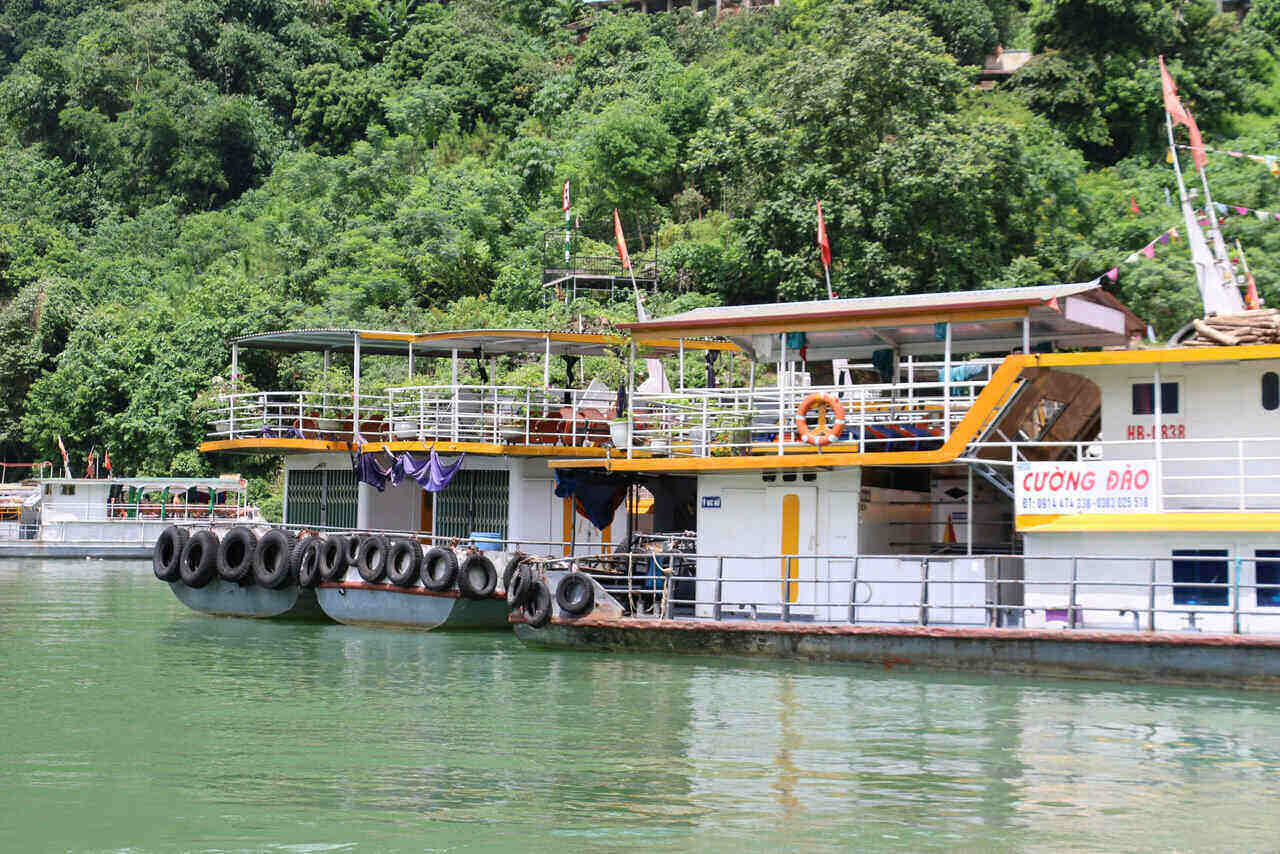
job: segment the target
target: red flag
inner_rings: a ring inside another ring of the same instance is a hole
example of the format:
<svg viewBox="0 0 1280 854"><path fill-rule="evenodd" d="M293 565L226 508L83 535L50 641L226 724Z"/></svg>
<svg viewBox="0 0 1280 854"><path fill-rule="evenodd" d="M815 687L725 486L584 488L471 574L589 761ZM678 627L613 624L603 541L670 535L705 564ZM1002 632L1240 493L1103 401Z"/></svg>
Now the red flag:
<svg viewBox="0 0 1280 854"><path fill-rule="evenodd" d="M1176 86L1163 61L1163 55L1159 59L1161 75L1163 99L1166 110L1175 123L1188 127L1193 160L1197 168L1202 171L1207 162L1201 135L1195 120L1188 110L1183 106L1177 93Z"/></svg>
<svg viewBox="0 0 1280 854"><path fill-rule="evenodd" d="M824 217L820 202L817 202L817 214L818 218L817 235L817 244L820 248L823 266L829 268L831 261L831 254L830 245L826 230Z"/></svg>
<svg viewBox="0 0 1280 854"><path fill-rule="evenodd" d="M1134 214L1140 214L1141 212L1138 205L1137 206L1136 197L1131 196L1130 203L1130 212Z"/></svg>
<svg viewBox="0 0 1280 854"><path fill-rule="evenodd" d="M111 463L109 454L109 450L104 451L103 466L108 472L109 474L113 474L113 468Z"/></svg>
<svg viewBox="0 0 1280 854"><path fill-rule="evenodd" d="M1248 287L1245 301L1247 309L1254 310L1261 307L1260 299L1257 289L1255 280L1251 273L1246 273L1248 281Z"/></svg>
<svg viewBox="0 0 1280 854"><path fill-rule="evenodd" d="M567 213L570 209L570 180L565 180L562 191L562 210Z"/></svg>
<svg viewBox="0 0 1280 854"><path fill-rule="evenodd" d="M621 261L625 269L630 270L632 265L627 248L618 210L615 207L614 214L615 235L617 246L617 250Z"/></svg>

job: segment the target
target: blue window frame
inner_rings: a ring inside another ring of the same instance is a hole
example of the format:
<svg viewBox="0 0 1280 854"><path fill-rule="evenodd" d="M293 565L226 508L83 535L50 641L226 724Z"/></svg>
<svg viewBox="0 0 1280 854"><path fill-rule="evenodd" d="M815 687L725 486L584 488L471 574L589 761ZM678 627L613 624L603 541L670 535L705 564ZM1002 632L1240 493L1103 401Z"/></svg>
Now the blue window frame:
<svg viewBox="0 0 1280 854"><path fill-rule="evenodd" d="M1260 607L1280 607L1280 550L1257 550L1255 554L1256 560L1256 576L1255 581L1256 605Z"/></svg>
<svg viewBox="0 0 1280 854"><path fill-rule="evenodd" d="M1220 584L1225 585L1228 580L1227 549L1173 550L1172 573L1175 585ZM1176 586L1174 590L1173 601L1175 605L1224 606L1228 604L1229 594L1227 587Z"/></svg>

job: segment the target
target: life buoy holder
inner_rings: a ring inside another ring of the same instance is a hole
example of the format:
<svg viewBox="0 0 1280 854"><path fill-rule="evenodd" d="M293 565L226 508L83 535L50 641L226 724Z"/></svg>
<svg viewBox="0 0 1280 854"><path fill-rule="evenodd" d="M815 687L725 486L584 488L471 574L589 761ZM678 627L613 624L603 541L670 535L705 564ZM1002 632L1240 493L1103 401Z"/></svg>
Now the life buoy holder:
<svg viewBox="0 0 1280 854"><path fill-rule="evenodd" d="M819 447L827 445L840 437L844 429L846 412L838 399L833 394L816 392L805 397L797 409L796 430L801 441ZM808 412L818 406L818 426L811 428L806 418ZM827 410L831 410L832 422L827 424Z"/></svg>

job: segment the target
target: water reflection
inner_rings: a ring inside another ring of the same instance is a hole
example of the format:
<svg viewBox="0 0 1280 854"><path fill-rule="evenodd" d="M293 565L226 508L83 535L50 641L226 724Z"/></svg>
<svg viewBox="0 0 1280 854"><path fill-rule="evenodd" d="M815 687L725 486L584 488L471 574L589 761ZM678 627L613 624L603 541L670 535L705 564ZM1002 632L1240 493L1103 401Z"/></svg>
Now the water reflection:
<svg viewBox="0 0 1280 854"><path fill-rule="evenodd" d="M407 850L616 849L689 850L1020 848L1029 850L1266 847L1273 845L1280 764L1280 718L1275 695L882 670L870 667L634 654L603 655L526 649L505 633L444 634L212 618L190 613L140 564L52 562L0 565L0 659L8 676L0 685L6 753L0 759L0 799L24 806L0 819L0 848L7 850Z"/></svg>

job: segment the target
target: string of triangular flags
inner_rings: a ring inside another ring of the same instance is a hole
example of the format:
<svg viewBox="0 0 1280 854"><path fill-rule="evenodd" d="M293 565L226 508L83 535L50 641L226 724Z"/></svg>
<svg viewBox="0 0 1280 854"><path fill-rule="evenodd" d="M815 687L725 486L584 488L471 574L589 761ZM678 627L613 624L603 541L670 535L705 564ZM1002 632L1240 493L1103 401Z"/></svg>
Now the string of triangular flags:
<svg viewBox="0 0 1280 854"><path fill-rule="evenodd" d="M1215 202L1214 207L1217 213L1222 216L1232 213L1243 216L1253 214L1259 221L1280 221L1280 212L1249 208L1244 206L1226 204ZM1201 221L1201 226L1209 223L1207 218Z"/></svg>
<svg viewBox="0 0 1280 854"><path fill-rule="evenodd" d="M1125 259L1125 263L1135 263L1143 257L1150 259L1155 259L1155 244L1166 244L1178 241L1180 237L1177 227L1171 227L1148 243L1142 248L1128 255ZM1095 280L1095 284L1105 278L1113 283L1117 280L1119 273L1119 266L1112 268Z"/></svg>
<svg viewBox="0 0 1280 854"><path fill-rule="evenodd" d="M1236 158L1244 158L1265 165L1273 176L1280 178L1280 157L1273 155L1259 155L1236 151L1216 149L1205 146L1194 146L1182 144L1177 144L1178 148L1186 150L1199 150L1204 152L1227 155ZM1166 153L1166 160L1172 163L1172 153Z"/></svg>
<svg viewBox="0 0 1280 854"><path fill-rule="evenodd" d="M1252 215L1260 221L1267 222L1280 222L1280 211L1274 211L1250 208L1243 206L1214 202L1214 208L1220 218L1230 214L1245 216ZM1136 263L1143 257L1154 260L1156 244L1167 244L1180 239L1177 227L1171 227L1141 249L1128 255L1123 263ZM1100 282L1104 277L1113 283L1117 280L1120 267L1112 268L1094 281ZM1204 215L1204 211L1197 211L1199 215L1198 224L1204 227L1211 225L1210 219Z"/></svg>

